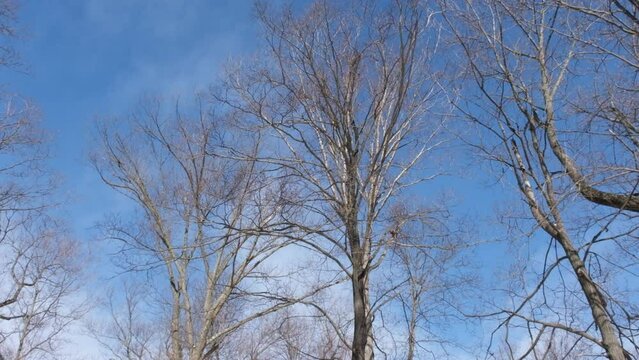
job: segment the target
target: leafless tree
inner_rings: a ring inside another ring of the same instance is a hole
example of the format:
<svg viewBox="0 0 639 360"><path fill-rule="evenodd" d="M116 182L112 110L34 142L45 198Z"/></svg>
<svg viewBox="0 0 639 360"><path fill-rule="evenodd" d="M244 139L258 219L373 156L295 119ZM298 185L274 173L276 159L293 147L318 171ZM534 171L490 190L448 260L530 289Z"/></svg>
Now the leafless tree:
<svg viewBox="0 0 639 360"><path fill-rule="evenodd" d="M349 346L339 339L333 325L329 324L326 317L319 311L311 307L291 307L259 319L232 336L229 342L223 351L221 358L247 359L256 360L264 359L299 360L303 359L334 360L347 358L351 352ZM332 305L339 306L337 302Z"/></svg>
<svg viewBox="0 0 639 360"><path fill-rule="evenodd" d="M371 275L383 260L393 236L388 231L387 207L401 190L426 178L411 177L411 171L437 143L435 139L441 128L441 118L427 111L436 104L436 75L429 62L437 44L430 22L432 14L415 1L395 1L384 6L360 1L340 4L318 1L298 16L291 8L276 16L265 6L258 6L258 14L266 34L267 48L261 59L249 67L232 69L224 87L215 93L217 99L234 108L253 131L263 133L273 144L272 149L258 153L258 160L291 180L292 187L287 199L299 216L286 219L290 229L287 235L299 245L316 251L332 261L340 272L348 277L351 285L353 308L352 359L373 359L375 345L370 288Z"/></svg>
<svg viewBox="0 0 639 360"><path fill-rule="evenodd" d="M27 222L37 222L35 226L22 223L4 233L0 247L3 257L1 279L2 302L0 304L0 354L7 359L52 358L60 349L60 341L71 323L79 319L84 313L85 309L81 300L75 297L79 270L79 254L77 244L65 238L65 234L55 234L57 226L49 222L42 223L35 217L23 219ZM4 222L3 225L14 226L11 222ZM22 214L13 214L14 217L22 217Z"/></svg>
<svg viewBox="0 0 639 360"><path fill-rule="evenodd" d="M447 355L447 347L459 347L443 336L444 330L450 327L457 301L465 292L464 287L471 282L468 264L461 251L468 247L468 236L460 230L451 228L453 223L446 202L441 200L437 207L425 208L403 204L395 205L392 210L394 239L384 275L389 285L380 291L388 292L387 300L379 304L380 312L393 343L391 350L397 358L414 359L422 359L427 357L441 358Z"/></svg>
<svg viewBox="0 0 639 360"><path fill-rule="evenodd" d="M276 279L285 275L272 276L269 259L287 244L288 240L268 235L274 221L279 217L281 201L278 182L269 180L257 162L235 160L224 155L224 145L231 142L236 149L246 145L250 151L258 150L261 142L237 137L212 110L204 108L200 101L192 116L186 116L177 106L173 115L156 100L151 100L124 122L117 122L101 127L100 133L102 148L92 159L104 182L133 201L137 212L125 219L116 216L103 224L108 238L122 244L117 259L126 271L143 271L149 276L152 288L163 289L156 294L165 320L159 319L155 326L166 329L166 359L210 359L215 357L226 337L250 321L290 305L321 290L317 287L304 294L288 293Z"/></svg>
<svg viewBox="0 0 639 360"><path fill-rule="evenodd" d="M81 248L64 232L64 226L50 215L53 206L52 187L47 170L43 167L44 153L42 146L42 136L34 124L37 113L32 105L16 96L7 96L2 98L6 110L0 120L0 152L2 157L0 195L0 252L2 259L0 263L0 352L6 359L23 359L51 354L59 350L59 341L70 323L79 318L84 312L80 299L73 297L78 288L81 264Z"/></svg>
<svg viewBox="0 0 639 360"><path fill-rule="evenodd" d="M163 359L161 343L157 341L164 333L149 319L144 318L145 313L141 308L149 306L147 293L149 289L138 285L134 286L124 285L123 298L116 296L116 292L112 289L107 295L107 302L108 316L91 321L88 325L89 334L109 353L109 358L121 360Z"/></svg>
<svg viewBox="0 0 639 360"><path fill-rule="evenodd" d="M503 344L497 351L498 353L497 358L510 360L519 359L552 360L582 359L589 358L598 358L598 352L592 344L584 341L584 338L573 334L561 331L555 328L547 328L542 326L536 336L536 346L527 348L522 357L516 353L510 344Z"/></svg>
<svg viewBox="0 0 639 360"><path fill-rule="evenodd" d="M477 2L466 1L442 3L445 17L467 67L468 80L458 107L461 112L486 132L469 140L480 154L495 161L511 171L519 191L534 222L534 230L539 229L551 237L542 272L537 276L527 294L515 296L513 309L499 312L508 315L502 324L510 324L511 320L518 319L527 324L533 350L546 329L552 328L571 333L599 346L609 359L626 359L635 348L632 316L615 319L617 300L603 285L605 278L596 273L593 264L601 258L592 254L621 237L602 235L615 227L610 224L619 217L619 210L606 215L596 212L586 215L588 227L573 221L577 217L569 210L583 209L571 196L573 188L585 198L596 203L619 209L634 211L636 176L636 152L623 150L623 156L611 158L623 164L612 164L606 160L613 150L609 150L594 131L586 133L590 143L588 157L579 166L567 152L570 144L579 144L580 131L570 131L578 122L574 111L581 86L599 86L591 81L600 77L592 63L597 62L600 68L612 67L606 58L596 53L597 61L592 61L592 45L585 40L599 26L583 19L588 16L553 1L534 1L526 2L497 0ZM559 306L576 311L563 317L553 310L553 302L544 295L553 274L559 277L560 291L574 299ZM587 305L592 322L574 322L584 301ZM578 286L574 287L560 270L568 271ZM556 245L560 250L553 259L547 255ZM633 135L623 137L631 147ZM626 236L637 230L632 230L621 235ZM586 175L584 169L595 170ZM560 133L559 124L566 128ZM627 328L622 321L631 323Z"/></svg>
<svg viewBox="0 0 639 360"><path fill-rule="evenodd" d="M4 91L0 95L2 110L0 117L0 358L11 359L52 358L60 348L60 343L69 324L82 315L83 309L80 299L76 298L81 261L80 248L64 230L64 226L51 216L51 211L54 206L51 172L43 165L46 156L43 133L37 127L38 109L29 101L17 95ZM15 36L16 4L12 1L0 1L0 68L17 66L17 56L11 42Z"/></svg>

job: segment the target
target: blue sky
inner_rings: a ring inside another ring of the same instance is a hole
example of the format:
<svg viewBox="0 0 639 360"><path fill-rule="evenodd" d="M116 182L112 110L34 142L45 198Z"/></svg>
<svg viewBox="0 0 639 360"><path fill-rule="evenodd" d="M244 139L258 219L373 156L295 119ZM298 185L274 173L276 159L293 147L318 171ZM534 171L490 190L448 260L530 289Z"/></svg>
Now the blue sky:
<svg viewBox="0 0 639 360"><path fill-rule="evenodd" d="M70 204L66 208L72 221L67 221L78 236L84 237L87 230L105 213L105 209L115 210L121 205L108 189L100 183L95 172L88 164L88 153L91 149L92 132L96 120L103 117L125 116L144 95L156 95L171 98L192 96L197 90L202 90L217 77L226 62L255 49L257 28L252 18L252 1L159 0L155 1L133 0L65 0L60 1L25 1L21 4L18 16L21 39L16 44L27 70L26 74L8 70L1 71L6 90L18 93L33 100L41 110L43 126L51 137L51 165L62 178L62 189Z"/></svg>

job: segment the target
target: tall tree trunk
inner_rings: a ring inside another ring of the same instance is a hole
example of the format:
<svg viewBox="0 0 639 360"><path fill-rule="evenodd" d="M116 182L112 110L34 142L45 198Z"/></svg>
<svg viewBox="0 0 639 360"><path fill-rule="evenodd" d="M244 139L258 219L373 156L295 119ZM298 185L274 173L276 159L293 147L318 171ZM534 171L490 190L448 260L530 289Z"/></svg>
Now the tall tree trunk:
<svg viewBox="0 0 639 360"><path fill-rule="evenodd" d="M180 297L178 292L174 288L173 297L173 305L171 325L171 347L170 360L182 360L182 348L180 338Z"/></svg>
<svg viewBox="0 0 639 360"><path fill-rule="evenodd" d="M374 358L373 354L372 323L369 315L370 309L370 304L368 294L368 276L360 261L358 261L356 266L354 261L352 282L353 296L354 330L352 349L352 360L371 360Z"/></svg>
<svg viewBox="0 0 639 360"><path fill-rule="evenodd" d="M368 252L369 246L362 246L360 236L358 229L357 214L357 208L354 206L348 209L345 219L346 231L351 249L352 265L352 275L351 280L352 284L353 298L354 329L352 347L352 360L373 360L372 341L372 320L370 316L370 309L368 284L369 278L368 273L369 269L368 264L369 256ZM353 195L351 204L355 204L355 192L351 188ZM356 183L352 180L351 184Z"/></svg>
<svg viewBox="0 0 639 360"><path fill-rule="evenodd" d="M416 335L415 333L417 324L417 317L418 299L415 294L411 294L412 295L411 310L411 317L409 322L408 331L408 348L406 360L414 360L415 355Z"/></svg>
<svg viewBox="0 0 639 360"><path fill-rule="evenodd" d="M577 251L573 246L568 237L564 232L560 232L558 238L561 245L566 253L577 278L590 306L594 321L601 334L601 341L609 359L614 360L625 360L627 359L620 341L618 337L611 319L606 309L606 303L602 295L595 284L590 277L588 271L579 255Z"/></svg>

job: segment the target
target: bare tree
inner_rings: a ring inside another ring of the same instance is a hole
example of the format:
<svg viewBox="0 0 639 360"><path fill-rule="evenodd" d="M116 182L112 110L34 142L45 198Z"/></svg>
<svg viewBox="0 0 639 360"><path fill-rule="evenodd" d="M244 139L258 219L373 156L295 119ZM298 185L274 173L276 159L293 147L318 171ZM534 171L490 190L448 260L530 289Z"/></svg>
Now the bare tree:
<svg viewBox="0 0 639 360"><path fill-rule="evenodd" d="M50 171L43 165L46 156L43 133L37 128L38 109L29 101L17 95L4 92L0 96L3 111L0 115L0 358L11 359L52 358L60 349L60 342L69 324L80 317L84 311L80 300L76 298L81 261L80 248L64 230L64 226L51 216L51 210L55 205ZM0 2L0 67L14 67L18 65L18 58L11 41L16 37L15 27L17 3L4 0Z"/></svg>
<svg viewBox="0 0 639 360"><path fill-rule="evenodd" d="M458 347L443 336L443 329L449 329L454 312L453 308L459 305L455 299L460 299L465 287L471 280L468 274L468 264L460 252L469 245L463 240L468 237L460 230L451 228L453 222L445 201L440 201L438 207L424 208L409 205L405 202L394 206L392 212L394 223L391 230L394 238L387 266L384 273L388 286L380 289L389 294L386 300L380 303L380 312L393 344L392 350L398 358L410 360L430 357L437 359L446 356L447 346Z"/></svg>
<svg viewBox="0 0 639 360"><path fill-rule="evenodd" d="M298 17L291 9L273 17L265 6L258 7L258 13L266 33L267 49L262 62L231 72L227 82L216 98L238 111L255 131L263 132L274 144L272 149L258 154L258 161L268 164L295 185L286 200L303 215L286 219L291 228L288 234L298 245L318 252L334 263L339 271L347 276L351 284L353 320L352 359L373 359L375 344L373 331L374 315L371 306L370 284L372 271L380 266L392 237L385 227L387 206L401 190L423 179L409 176L412 168L437 144L434 139L441 127L441 118L428 113L428 109L435 105L436 80L429 61L436 48L436 39L430 31L430 13L415 1L396 1L386 7L360 2L338 5L319 0Z"/></svg>
<svg viewBox="0 0 639 360"><path fill-rule="evenodd" d="M41 223L37 218L29 217L24 222L36 222L37 225L18 224L4 235L0 246L3 257L1 278L3 282L1 289L3 296L0 306L0 354L7 359L50 358L59 351L64 332L71 323L79 319L84 313L85 309L80 299L74 296L78 287L79 255L78 248L75 243L65 238L65 234L55 233L57 226L50 222ZM4 222L5 225L15 226L9 222ZM23 215L12 214L17 218Z"/></svg>
<svg viewBox="0 0 639 360"><path fill-rule="evenodd" d="M499 312L507 315L502 324L508 324L515 319L523 320L528 326L533 350L546 329L552 328L571 333L598 345L610 359L625 359L630 353L624 350L624 344L634 349L634 324L627 328L615 321L613 307L618 303L602 285L605 278L595 279L593 261L599 261L595 248L617 237L601 235L610 229L619 212L601 216L602 221L587 220L596 235L583 242L577 240L586 237L588 226L580 228L570 210L580 208L571 200L572 185L585 199L615 208L633 210L635 199L632 189L636 186L636 152L625 152L625 157L613 157L622 162L630 161L630 165L616 166L598 166L597 161L610 155L594 132L589 133L592 151L588 159L590 169L598 169L599 173L584 175L582 166L576 164L565 150L569 144L579 144L569 128L576 123L573 108L580 84L593 85L587 77L598 78L598 72L579 74L590 62L592 44L582 41L594 31L591 23L583 21L583 15L571 16L572 11L553 1L518 2L497 0L479 2L462 1L443 4L444 12L453 36L460 46L460 52L466 60L469 86L462 90L464 99L458 103L460 111L487 132L468 140L482 155L499 163L511 171L519 191L534 221L534 226L551 237L543 269L528 294L516 296L515 309ZM577 311L579 302L587 302L592 322L571 323L576 315L557 316L561 321L548 320L556 315L551 301L544 296L551 274L558 273L562 291L577 300L559 305ZM565 263L578 287L572 287L561 271ZM553 261L547 256L554 244L562 250ZM621 192L596 190L592 178L607 189L622 188ZM599 66L606 67L607 58L599 58ZM558 128L560 121L567 129L560 135ZM522 314L528 309L532 312L529 316Z"/></svg>
<svg viewBox="0 0 639 360"><path fill-rule="evenodd" d="M0 120L0 153L2 157L0 173L0 252L1 256L0 267L0 352L6 359L23 359L55 353L59 350L59 341L70 323L82 316L84 309L79 298L75 297L82 263L81 248L64 232L64 226L49 215L54 204L51 198L53 188L47 170L43 167L44 153L42 146L42 136L34 124L37 113L30 103L15 96L2 97L6 109Z"/></svg>
<svg viewBox="0 0 639 360"><path fill-rule="evenodd" d="M598 350L591 343L585 342L583 337L566 332L561 331L555 328L541 326L535 336L536 345L526 349L523 353L523 355L515 353L515 349L508 343L503 344L497 351L497 358L512 360L519 359L552 360L580 359L589 358L598 358Z"/></svg>
<svg viewBox="0 0 639 360"><path fill-rule="evenodd" d="M312 307L290 307L283 310L261 318L233 335L226 347L222 351L222 358L245 359L259 359L298 360L305 359L328 360L346 359L351 353L349 346L340 340L333 326L321 312ZM332 306L341 306L336 300ZM315 299L314 303L321 302Z"/></svg>
<svg viewBox="0 0 639 360"><path fill-rule="evenodd" d="M305 295L287 293L280 283L270 278L269 259L287 244L288 240L267 235L273 223L280 215L279 183L269 180L257 162L239 161L223 156L224 146L228 141L239 148L246 144L255 152L261 143L235 137L223 121L199 103L191 118L176 108L175 114L166 116L160 101L150 101L126 121L102 127L100 132L102 148L93 158L95 166L105 183L134 201L137 212L126 220L116 217L103 224L107 237L122 244L118 261L128 271L143 271L150 277L152 286L167 290L157 294L165 319L167 359L213 359L227 336L252 320L293 304ZM310 289L308 296L322 289ZM140 309L148 314L149 309Z"/></svg>
<svg viewBox="0 0 639 360"><path fill-rule="evenodd" d="M148 294L149 289L142 286L136 286L124 285L123 298L117 296L113 289L107 295L107 306L109 315L107 320L101 319L90 322L88 328L90 334L109 354L109 358L121 360L163 359L161 345L158 341L163 332L149 319L144 317L145 313L141 308L148 306Z"/></svg>

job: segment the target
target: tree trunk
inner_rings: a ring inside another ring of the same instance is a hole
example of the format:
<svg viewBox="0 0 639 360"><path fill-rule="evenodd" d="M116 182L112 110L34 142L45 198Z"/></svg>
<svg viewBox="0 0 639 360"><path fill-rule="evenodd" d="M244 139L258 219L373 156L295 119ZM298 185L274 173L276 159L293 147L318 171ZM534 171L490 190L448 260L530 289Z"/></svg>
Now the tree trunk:
<svg viewBox="0 0 639 360"><path fill-rule="evenodd" d="M177 291L174 290L173 297L173 306L171 326L171 347L170 360L182 360L182 348L180 338L180 297Z"/></svg>
<svg viewBox="0 0 639 360"><path fill-rule="evenodd" d="M362 268L361 264L354 265L352 281L353 297L354 327L354 331L352 347L352 360L371 360L375 357L373 355L372 332L372 324L369 316L370 306L368 295L368 276Z"/></svg>
<svg viewBox="0 0 639 360"><path fill-rule="evenodd" d="M408 331L409 329L408 338L408 348L406 360L414 360L415 356L416 335L415 333L417 324L417 313L418 301L417 297L413 294L412 298L411 309L411 317L409 322Z"/></svg>
<svg viewBox="0 0 639 360"><path fill-rule="evenodd" d="M606 309L606 303L602 295L595 284L590 277L588 271L575 248L572 245L565 233L559 233L559 240L567 255L573 269L590 306L594 321L600 332L602 339L601 341L609 359L614 360L625 360L627 359L620 341L616 333L615 328Z"/></svg>

